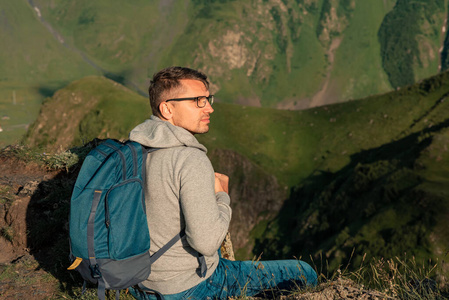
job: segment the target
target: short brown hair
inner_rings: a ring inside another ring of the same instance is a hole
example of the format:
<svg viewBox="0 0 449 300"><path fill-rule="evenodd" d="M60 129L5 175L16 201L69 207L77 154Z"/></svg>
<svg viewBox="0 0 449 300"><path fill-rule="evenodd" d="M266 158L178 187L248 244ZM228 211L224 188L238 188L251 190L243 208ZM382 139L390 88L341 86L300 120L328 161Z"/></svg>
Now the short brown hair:
<svg viewBox="0 0 449 300"><path fill-rule="evenodd" d="M153 75L149 88L149 98L153 115L160 117L161 115L159 109L160 103L168 99L164 99L164 97L167 97L167 94L181 86L180 80L187 79L197 80L202 82L208 90L209 88L209 83L205 74L199 71L189 68L176 66L172 66L164 69Z"/></svg>

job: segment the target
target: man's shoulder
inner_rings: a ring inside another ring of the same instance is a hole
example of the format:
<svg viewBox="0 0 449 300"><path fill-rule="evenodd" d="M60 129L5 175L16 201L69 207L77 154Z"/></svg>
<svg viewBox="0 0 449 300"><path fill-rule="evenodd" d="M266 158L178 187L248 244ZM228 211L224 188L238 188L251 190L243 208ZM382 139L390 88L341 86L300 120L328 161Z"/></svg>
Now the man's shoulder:
<svg viewBox="0 0 449 300"><path fill-rule="evenodd" d="M205 152L197 148L193 147L179 147L175 150L177 151L176 158L178 168L189 168L202 169L209 170L212 166L210 161L208 157Z"/></svg>
<svg viewBox="0 0 449 300"><path fill-rule="evenodd" d="M190 160L194 160L196 159L201 160L205 159L209 161L208 156L207 158L206 152L202 151L202 150L195 147L191 147L185 146L183 147L177 147L178 154L179 156Z"/></svg>

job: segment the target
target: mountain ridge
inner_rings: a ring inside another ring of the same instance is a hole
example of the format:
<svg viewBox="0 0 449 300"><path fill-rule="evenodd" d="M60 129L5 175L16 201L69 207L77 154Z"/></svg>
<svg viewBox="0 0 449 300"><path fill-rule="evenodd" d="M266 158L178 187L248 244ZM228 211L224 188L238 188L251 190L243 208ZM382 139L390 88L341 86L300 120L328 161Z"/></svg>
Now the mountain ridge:
<svg viewBox="0 0 449 300"><path fill-rule="evenodd" d="M370 0L359 2L353 0L213 1L139 1L131 3L97 1L93 3L83 0L68 2L24 0L9 3L3 0L2 21L0 33L7 45L0 54L0 60L5 62L0 68L5 77L1 80L0 106L9 118L2 121L2 139L13 140L14 125L31 123L37 115L39 102L70 82L88 75L103 75L144 94L150 77L159 69L172 65L182 65L200 69L210 76L212 90L222 102L285 109L300 109L356 99L385 92L402 85L411 83L445 70L448 47L446 26L448 0L416 1L411 10L404 1L388 0L382 1ZM14 92L24 107L20 114L10 100ZM26 22L18 22L20 16L26 16Z"/></svg>

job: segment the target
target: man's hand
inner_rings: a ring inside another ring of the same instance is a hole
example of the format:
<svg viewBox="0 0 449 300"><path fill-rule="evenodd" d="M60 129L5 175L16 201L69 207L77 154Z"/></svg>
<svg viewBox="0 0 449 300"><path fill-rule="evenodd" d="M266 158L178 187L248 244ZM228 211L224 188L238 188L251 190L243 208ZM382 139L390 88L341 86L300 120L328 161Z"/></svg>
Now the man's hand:
<svg viewBox="0 0 449 300"><path fill-rule="evenodd" d="M223 174L222 174L215 172L215 193L217 193L221 191L228 193L228 191L229 177Z"/></svg>

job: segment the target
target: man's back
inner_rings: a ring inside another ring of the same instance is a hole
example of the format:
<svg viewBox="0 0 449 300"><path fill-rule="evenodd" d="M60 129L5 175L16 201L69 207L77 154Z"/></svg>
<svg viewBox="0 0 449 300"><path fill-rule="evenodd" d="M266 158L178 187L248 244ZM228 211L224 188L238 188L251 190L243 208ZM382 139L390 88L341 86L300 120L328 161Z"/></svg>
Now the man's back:
<svg viewBox="0 0 449 300"><path fill-rule="evenodd" d="M165 294L176 293L187 289L204 280L199 273L198 253L204 254L208 268L206 278L212 274L216 267L219 259L217 251L227 232L231 216L231 210L229 206L229 196L223 192L216 194L214 188L215 177L213 168L206 154L206 150L188 131L154 117L135 128L131 133L130 138L148 147L158 149L150 153L147 162L146 200L148 222L151 239L151 254L158 250L184 228L187 235L181 241L177 243L154 263L150 277L144 284Z"/></svg>

